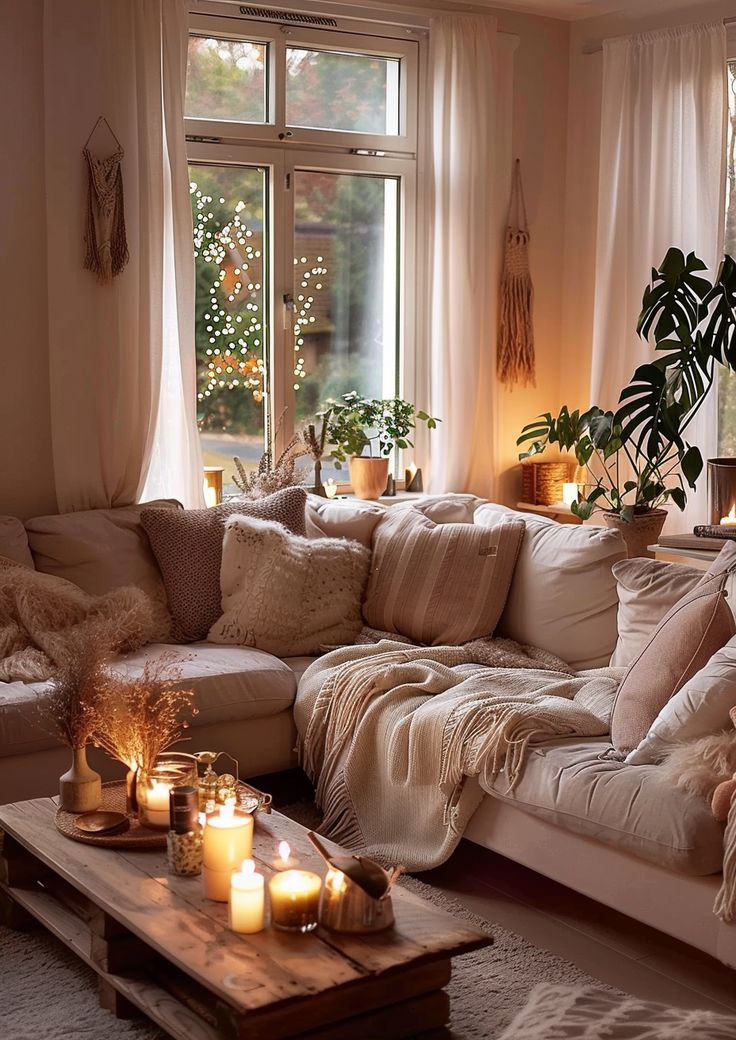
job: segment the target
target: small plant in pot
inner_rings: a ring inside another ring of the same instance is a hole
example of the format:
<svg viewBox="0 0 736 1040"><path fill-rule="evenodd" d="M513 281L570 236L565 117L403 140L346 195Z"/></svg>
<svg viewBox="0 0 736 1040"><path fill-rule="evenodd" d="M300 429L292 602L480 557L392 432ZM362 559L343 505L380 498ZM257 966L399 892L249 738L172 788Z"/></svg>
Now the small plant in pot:
<svg viewBox="0 0 736 1040"><path fill-rule="evenodd" d="M659 269L652 271L652 282L645 290L636 332L648 341L652 335L655 357L650 363L637 367L630 383L621 392L616 411L605 411L595 406L583 413L563 407L556 418L546 412L524 428L516 444L529 444L521 459L540 453L551 444L573 453L588 475L581 498L571 510L584 520L600 509L605 524L621 529L630 555L648 555L646 545L658 537L667 515L662 507L670 500L683 511L687 500L687 487L694 490L704 464L700 450L686 441L684 434L713 386L717 364L736 369L736 343L733 334L736 324L736 263L726 255L713 283L697 274L707 266L692 253L685 257L679 249L669 249Z"/></svg>
<svg viewBox="0 0 736 1040"><path fill-rule="evenodd" d="M343 395L338 402L331 401L320 415L327 423L327 439L332 448L330 453L336 467L340 468L347 458L353 491L358 497L369 500L376 500L382 495L387 484L390 458L395 448L405 449L413 446L410 436L418 420L426 423L428 429L435 429L439 420L400 398L381 399L363 398L355 390Z"/></svg>

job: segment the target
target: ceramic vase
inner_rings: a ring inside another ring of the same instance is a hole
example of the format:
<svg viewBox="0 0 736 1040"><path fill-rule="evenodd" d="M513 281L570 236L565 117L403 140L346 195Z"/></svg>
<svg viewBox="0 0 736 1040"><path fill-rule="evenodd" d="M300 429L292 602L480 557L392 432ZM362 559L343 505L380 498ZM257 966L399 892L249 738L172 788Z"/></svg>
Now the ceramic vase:
<svg viewBox="0 0 736 1040"><path fill-rule="evenodd" d="M375 458L359 456L350 456L349 465L350 478L354 494L359 498L366 500L378 500L383 494L387 486L390 458Z"/></svg>
<svg viewBox="0 0 736 1040"><path fill-rule="evenodd" d="M667 517L666 509L654 509L635 516L633 521L627 523L616 513L605 511L601 514L605 526L617 530L621 533L624 540L629 558L640 557L653 558L655 554L647 550L649 545L657 542Z"/></svg>
<svg viewBox="0 0 736 1040"><path fill-rule="evenodd" d="M72 749L72 764L70 769L60 777L60 804L62 809L72 813L81 813L94 811L100 807L102 800L102 793L101 776L89 766L87 760L86 747Z"/></svg>

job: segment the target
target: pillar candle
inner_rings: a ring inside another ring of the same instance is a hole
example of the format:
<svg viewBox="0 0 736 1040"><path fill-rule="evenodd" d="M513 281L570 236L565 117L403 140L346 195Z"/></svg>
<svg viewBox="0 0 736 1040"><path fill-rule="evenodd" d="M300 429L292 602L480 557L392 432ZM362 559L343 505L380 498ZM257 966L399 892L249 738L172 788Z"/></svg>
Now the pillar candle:
<svg viewBox="0 0 736 1040"><path fill-rule="evenodd" d="M230 886L229 915L229 927L235 932L249 934L260 932L264 927L264 915L265 899L263 875L255 873L255 863L251 858L242 863L241 871L232 875Z"/></svg>
<svg viewBox="0 0 736 1040"><path fill-rule="evenodd" d="M203 841L203 884L205 897L227 903L230 893L230 880L233 873L244 860L250 859L252 854L253 818L249 815L236 815L232 806L222 806L218 815L209 816L205 825Z"/></svg>

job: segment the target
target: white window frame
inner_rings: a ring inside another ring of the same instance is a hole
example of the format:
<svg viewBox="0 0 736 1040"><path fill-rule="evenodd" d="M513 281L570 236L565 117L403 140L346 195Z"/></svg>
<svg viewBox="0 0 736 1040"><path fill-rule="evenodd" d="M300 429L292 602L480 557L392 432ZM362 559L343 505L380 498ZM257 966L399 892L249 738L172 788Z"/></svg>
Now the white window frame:
<svg viewBox="0 0 736 1040"><path fill-rule="evenodd" d="M252 21L242 17L192 13L189 33L225 39L236 38L266 43L272 48L267 93L267 123L253 123L186 118L187 159L194 164L255 167L268 169L268 205L272 229L264 288L264 317L268 325L267 392L264 396L265 436L269 437L277 419L283 415L275 445L278 453L293 435L296 395L293 384L294 338L289 315L282 302L286 294L293 294L294 239L293 202L294 171L316 170L328 173L362 173L399 179L399 283L397 329L398 367L396 393L414 400L416 387L417 273L417 169L418 83L421 41L387 38L367 29L357 34L333 29L317 30ZM288 127L285 122L286 44L317 49L381 55L400 59L401 109L398 135L379 135Z"/></svg>

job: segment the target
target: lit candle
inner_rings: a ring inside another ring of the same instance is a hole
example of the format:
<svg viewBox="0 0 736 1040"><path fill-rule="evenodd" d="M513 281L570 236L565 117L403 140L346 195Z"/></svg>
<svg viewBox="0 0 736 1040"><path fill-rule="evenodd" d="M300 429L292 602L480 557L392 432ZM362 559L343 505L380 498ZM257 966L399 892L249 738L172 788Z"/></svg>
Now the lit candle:
<svg viewBox="0 0 736 1040"><path fill-rule="evenodd" d="M405 471L405 490L409 492L423 492L422 472L417 467L413 460Z"/></svg>
<svg viewBox="0 0 736 1040"><path fill-rule="evenodd" d="M292 868L296 861L292 859L290 847L286 840L279 843L279 854L273 866L279 871L269 880L272 924L279 929L293 931L310 932L318 925L319 903L322 881L317 874Z"/></svg>
<svg viewBox="0 0 736 1040"><path fill-rule="evenodd" d="M229 914L229 927L235 932L250 934L261 931L264 927L264 914L265 900L263 875L255 873L255 863L251 858L242 863L241 871L232 875L230 887Z"/></svg>
<svg viewBox="0 0 736 1040"><path fill-rule="evenodd" d="M328 499L332 499L336 496L338 489L337 485L333 478L329 478L324 486L325 492Z"/></svg>
<svg viewBox="0 0 736 1040"><path fill-rule="evenodd" d="M215 488L209 486L205 483L203 488L206 507L210 508L217 505L217 493Z"/></svg>
<svg viewBox="0 0 736 1040"><path fill-rule="evenodd" d="M728 515L720 519L720 526L736 526L736 506L732 506L730 511Z"/></svg>
<svg viewBox="0 0 736 1040"><path fill-rule="evenodd" d="M232 806L227 805L221 807L219 814L207 817L203 840L203 884L205 897L227 903L230 893L230 880L234 870L245 860L250 859L252 854L253 818L249 815L236 815Z"/></svg>
<svg viewBox="0 0 736 1040"><path fill-rule="evenodd" d="M169 800L171 788L175 785L171 781L149 778L142 785L138 783L136 792L140 822L148 827L170 829L170 815Z"/></svg>
<svg viewBox="0 0 736 1040"><path fill-rule="evenodd" d="M578 485L574 482L565 482L563 485L562 500L565 505L570 506L578 500Z"/></svg>

